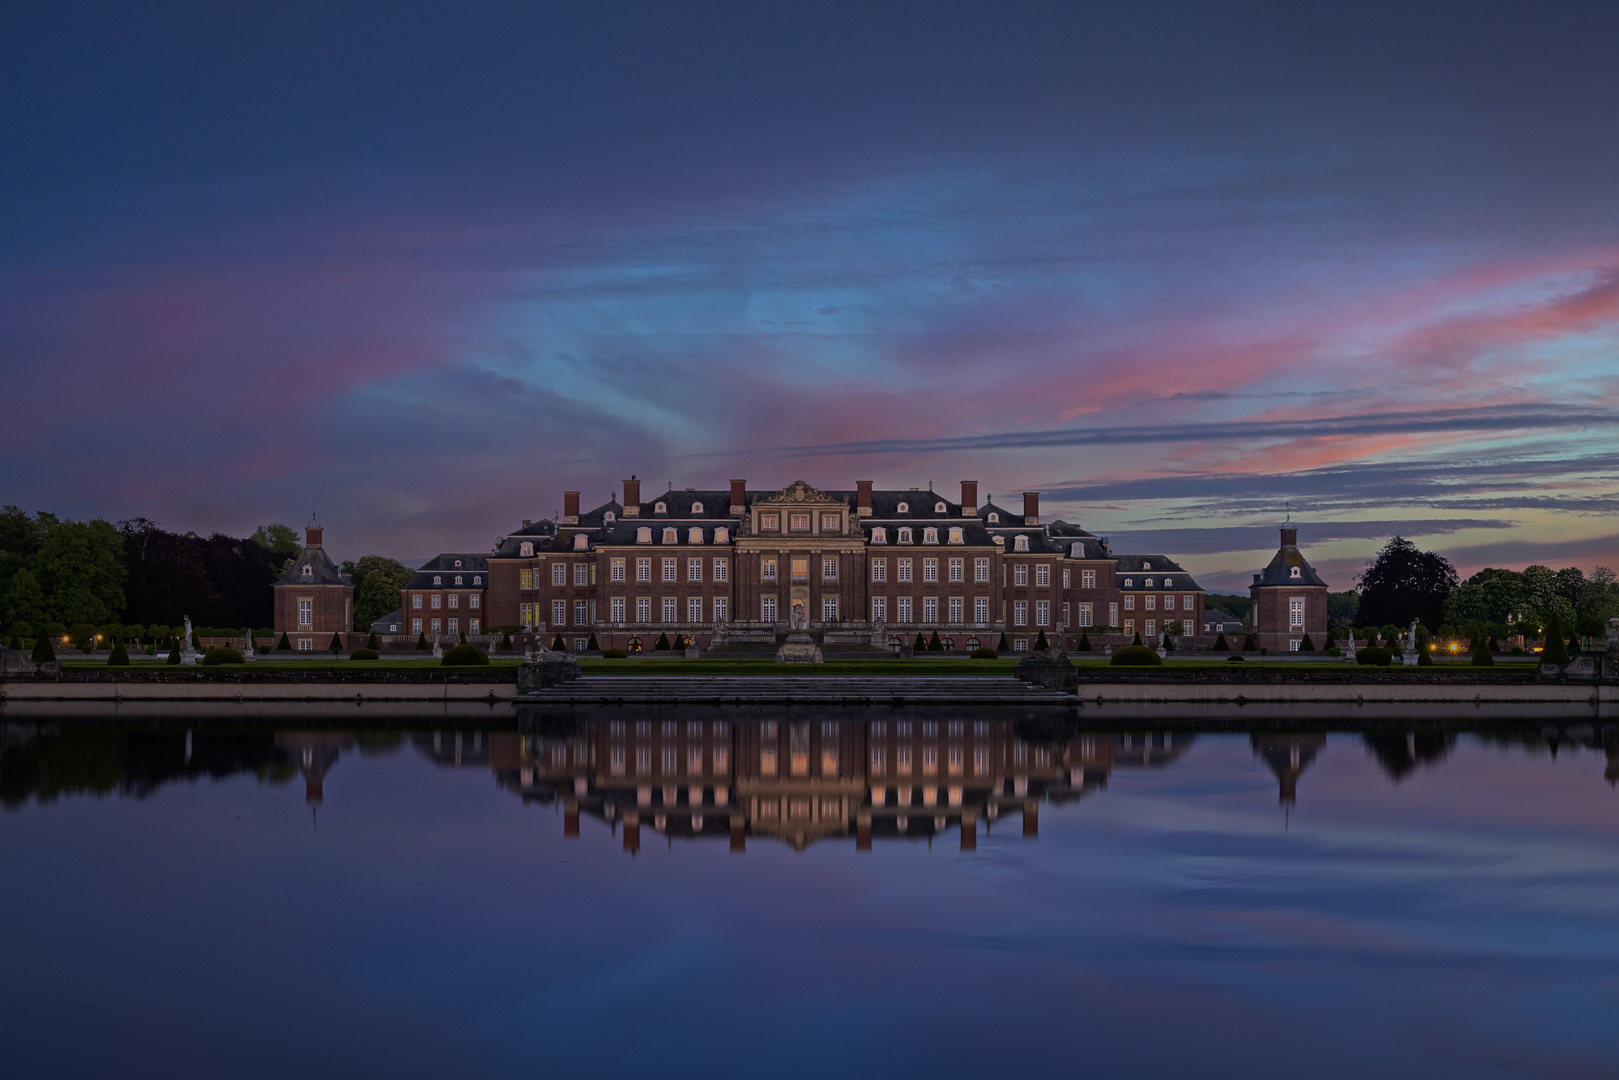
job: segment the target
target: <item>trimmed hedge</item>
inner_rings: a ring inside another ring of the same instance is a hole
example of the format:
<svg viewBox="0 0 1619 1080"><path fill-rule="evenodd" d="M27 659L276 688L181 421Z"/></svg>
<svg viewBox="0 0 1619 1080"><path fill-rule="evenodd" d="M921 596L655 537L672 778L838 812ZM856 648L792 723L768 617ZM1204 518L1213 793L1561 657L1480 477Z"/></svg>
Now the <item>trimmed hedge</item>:
<svg viewBox="0 0 1619 1080"><path fill-rule="evenodd" d="M1233 653L1227 657L1227 662L1245 662L1245 657L1240 653Z"/></svg>
<svg viewBox="0 0 1619 1080"><path fill-rule="evenodd" d="M37 664L57 662L50 638L42 634L36 639L31 656L32 661Z"/></svg>
<svg viewBox="0 0 1619 1080"><path fill-rule="evenodd" d="M107 666L124 667L130 666L130 659L126 647L122 641L118 641L112 649L107 662Z"/></svg>
<svg viewBox="0 0 1619 1080"><path fill-rule="evenodd" d="M457 644L444 654L442 661L442 666L487 666L490 662L488 655L476 646L469 644Z"/></svg>
<svg viewBox="0 0 1619 1080"><path fill-rule="evenodd" d="M212 649L198 662L203 666L214 666L224 664L238 664L244 662L242 654L238 650L228 647L217 647Z"/></svg>
<svg viewBox="0 0 1619 1080"><path fill-rule="evenodd" d="M376 650L368 648L361 648L353 651L350 656L350 660L376 660L380 659L380 654Z"/></svg>
<svg viewBox="0 0 1619 1080"><path fill-rule="evenodd" d="M1377 647L1367 647L1359 650L1356 655L1356 663L1362 666L1379 666L1386 667L1392 664L1392 655L1388 649Z"/></svg>
<svg viewBox="0 0 1619 1080"><path fill-rule="evenodd" d="M1163 658L1154 650L1138 644L1134 644L1120 648L1114 653L1110 660L1110 666L1162 666L1164 662Z"/></svg>
<svg viewBox="0 0 1619 1080"><path fill-rule="evenodd" d="M278 651L291 651L292 648L288 634L284 630L275 648Z"/></svg>
<svg viewBox="0 0 1619 1080"><path fill-rule="evenodd" d="M1090 652L1094 650L1087 633L1082 632L1082 634L1075 651L1086 652Z"/></svg>
<svg viewBox="0 0 1619 1080"><path fill-rule="evenodd" d="M1213 647L1214 651L1231 651L1223 632L1218 635Z"/></svg>
<svg viewBox="0 0 1619 1080"><path fill-rule="evenodd" d="M973 650L969 657L973 659L997 659L998 655L997 650L981 647Z"/></svg>
<svg viewBox="0 0 1619 1080"><path fill-rule="evenodd" d="M602 653L603 658L610 659L628 659L628 654L625 650L614 648L606 650Z"/></svg>

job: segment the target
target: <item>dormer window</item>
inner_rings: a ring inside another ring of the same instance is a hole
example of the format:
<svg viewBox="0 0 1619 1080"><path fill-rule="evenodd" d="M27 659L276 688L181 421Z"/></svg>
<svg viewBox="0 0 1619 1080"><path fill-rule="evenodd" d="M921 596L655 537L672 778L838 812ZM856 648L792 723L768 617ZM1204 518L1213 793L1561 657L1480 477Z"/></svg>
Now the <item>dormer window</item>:
<svg viewBox="0 0 1619 1080"><path fill-rule="evenodd" d="M532 557L534 554L534 546L532 542L523 542L520 546L520 553L521 557Z"/></svg>
<svg viewBox="0 0 1619 1080"><path fill-rule="evenodd" d="M1302 576L1300 568L1296 566L1291 568L1290 577L1296 579Z"/></svg>
<svg viewBox="0 0 1619 1080"><path fill-rule="evenodd" d="M663 529L662 542L668 544L678 543L678 530L672 527Z"/></svg>
<svg viewBox="0 0 1619 1080"><path fill-rule="evenodd" d="M720 527L715 529L714 534L714 543L728 543L729 530L725 527Z"/></svg>
<svg viewBox="0 0 1619 1080"><path fill-rule="evenodd" d="M433 578L433 583L436 587L442 585L442 576L435 575Z"/></svg>
<svg viewBox="0 0 1619 1080"><path fill-rule="evenodd" d="M935 512L940 514L947 513L947 508L944 502L941 501L936 503L935 508Z"/></svg>
<svg viewBox="0 0 1619 1080"><path fill-rule="evenodd" d="M637 543L650 544L652 541L652 532L650 528L646 527L640 527L637 531Z"/></svg>
<svg viewBox="0 0 1619 1080"><path fill-rule="evenodd" d="M665 514L667 511L666 503L662 501L658 501L654 507L654 514Z"/></svg>
<svg viewBox="0 0 1619 1080"><path fill-rule="evenodd" d="M691 513L694 515L700 514L704 512L703 504L700 502L693 502L691 509Z"/></svg>
<svg viewBox="0 0 1619 1080"><path fill-rule="evenodd" d="M610 525L616 521L616 516L614 512L610 511L606 511L603 517L604 523L609 524Z"/></svg>
<svg viewBox="0 0 1619 1080"><path fill-rule="evenodd" d="M693 527L688 530L688 543L695 544L699 544L703 543L703 530L697 527Z"/></svg>
<svg viewBox="0 0 1619 1080"><path fill-rule="evenodd" d="M481 585L481 575L474 575L473 581L474 586Z"/></svg>
<svg viewBox="0 0 1619 1080"><path fill-rule="evenodd" d="M1014 546L1014 550L1020 552L1025 552L1029 550L1029 544L1027 535L1019 535L1015 537Z"/></svg>
<svg viewBox="0 0 1619 1080"><path fill-rule="evenodd" d="M999 516L997 512L990 512L987 516L987 522L991 524L995 524L999 523Z"/></svg>
<svg viewBox="0 0 1619 1080"><path fill-rule="evenodd" d="M302 568L301 575L306 578L312 578L312 566L306 563Z"/></svg>
<svg viewBox="0 0 1619 1080"><path fill-rule="evenodd" d="M1123 583L1125 587L1133 587L1133 578L1125 578Z"/></svg>
<svg viewBox="0 0 1619 1080"><path fill-rule="evenodd" d="M886 528L879 527L872 530L872 543L877 544L886 544L887 540L886 535Z"/></svg>
<svg viewBox="0 0 1619 1080"><path fill-rule="evenodd" d="M912 530L909 528L899 528L898 533L897 542L902 543L912 543Z"/></svg>
<svg viewBox="0 0 1619 1080"><path fill-rule="evenodd" d="M1164 588L1173 588L1173 579L1167 577L1163 579L1162 584Z"/></svg>
<svg viewBox="0 0 1619 1080"><path fill-rule="evenodd" d="M1000 536L995 536L991 539L996 545L1000 546L1004 546L1004 537Z"/></svg>
<svg viewBox="0 0 1619 1080"><path fill-rule="evenodd" d="M462 560L458 559L453 562L453 568L462 568ZM459 580L457 583L460 584Z"/></svg>
<svg viewBox="0 0 1619 1080"><path fill-rule="evenodd" d="M1154 587L1154 579L1150 578L1146 578L1144 583L1145 587L1150 588Z"/></svg>
<svg viewBox="0 0 1619 1080"><path fill-rule="evenodd" d="M902 501L898 504L896 509L898 513L904 514L909 512L909 507L907 502Z"/></svg>
<svg viewBox="0 0 1619 1080"><path fill-rule="evenodd" d="M926 528L924 532L923 542L927 544L938 544L938 530L935 528Z"/></svg>
<svg viewBox="0 0 1619 1080"><path fill-rule="evenodd" d="M589 537L582 533L574 536L573 550L582 551L588 550L589 544Z"/></svg>
<svg viewBox="0 0 1619 1080"><path fill-rule="evenodd" d="M454 585L459 586L463 584L463 575L455 575L454 578ZM459 565L459 560L456 564Z"/></svg>
<svg viewBox="0 0 1619 1080"><path fill-rule="evenodd" d="M956 527L949 530L949 543L954 544L960 544L964 542L964 532L962 528Z"/></svg>

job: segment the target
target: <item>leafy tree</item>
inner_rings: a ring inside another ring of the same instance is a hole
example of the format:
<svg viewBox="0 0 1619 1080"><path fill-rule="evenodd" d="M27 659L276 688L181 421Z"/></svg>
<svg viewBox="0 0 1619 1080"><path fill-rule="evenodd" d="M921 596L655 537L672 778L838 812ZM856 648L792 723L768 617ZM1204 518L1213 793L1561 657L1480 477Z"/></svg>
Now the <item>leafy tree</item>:
<svg viewBox="0 0 1619 1080"><path fill-rule="evenodd" d="M272 593L269 587L280 575L280 557L253 541L215 533L206 538L165 531L149 519L139 518L119 522L125 564L128 568L126 619L148 622L177 622L188 615L199 625L222 626L263 625L272 622Z"/></svg>
<svg viewBox="0 0 1619 1080"><path fill-rule="evenodd" d="M42 512L31 516L15 505L6 505L0 512L0 604L4 604L10 594L15 574L27 566L43 544L46 532L58 522L55 515ZM39 613L27 616L11 610L0 611L0 616L10 621L26 618L35 623L44 622L43 597L41 592Z"/></svg>
<svg viewBox="0 0 1619 1080"><path fill-rule="evenodd" d="M49 530L40 549L30 562L47 597L47 607L53 618L68 623L105 623L121 616L125 605L123 585L127 575L124 564L122 539L111 523L102 519L85 522L64 521Z"/></svg>
<svg viewBox="0 0 1619 1080"><path fill-rule="evenodd" d="M95 646L96 628L88 623L78 623L73 626L70 632L73 644L82 651L86 653L92 652Z"/></svg>
<svg viewBox="0 0 1619 1080"><path fill-rule="evenodd" d="M295 554L302 549L297 532L291 527L283 524L260 525L248 539L266 551L283 557Z"/></svg>
<svg viewBox="0 0 1619 1080"><path fill-rule="evenodd" d="M1240 621L1245 621L1249 615L1252 601L1250 597L1238 594L1222 594L1210 593L1205 596L1205 604L1206 610L1220 610Z"/></svg>
<svg viewBox="0 0 1619 1080"><path fill-rule="evenodd" d="M1573 607L1563 595L1559 587L1557 575L1548 567L1537 564L1526 567L1522 575L1524 586L1522 620L1530 626L1532 632L1540 632L1549 627L1555 618L1560 627L1572 626L1575 614Z"/></svg>
<svg viewBox="0 0 1619 1080"><path fill-rule="evenodd" d="M1404 625L1414 618L1423 624L1437 626L1443 619L1445 601L1457 584L1458 576L1450 562L1434 552L1423 552L1404 537L1397 535L1389 540L1359 576L1360 606L1357 615L1358 625L1371 626L1381 623Z"/></svg>
<svg viewBox="0 0 1619 1080"><path fill-rule="evenodd" d="M354 630L367 631L374 622L400 607L402 602L401 591L408 583L414 571L396 560L378 555L367 555L356 561L344 561L341 569L349 575L354 591Z"/></svg>
<svg viewBox="0 0 1619 1080"><path fill-rule="evenodd" d="M1327 597L1327 616L1330 626L1344 628L1354 625L1360 605L1360 594L1352 590L1347 590L1342 592L1328 592Z"/></svg>
<svg viewBox="0 0 1619 1080"><path fill-rule="evenodd" d="M1443 622L1458 625L1473 623L1511 623L1522 613L1525 600L1525 580L1523 574L1512 570L1485 568L1458 585L1447 599L1443 614Z"/></svg>
<svg viewBox="0 0 1619 1080"><path fill-rule="evenodd" d="M25 622L36 624L48 621L50 617L47 611L45 593L34 573L25 566L15 570L3 599L3 604L7 621L12 623Z"/></svg>

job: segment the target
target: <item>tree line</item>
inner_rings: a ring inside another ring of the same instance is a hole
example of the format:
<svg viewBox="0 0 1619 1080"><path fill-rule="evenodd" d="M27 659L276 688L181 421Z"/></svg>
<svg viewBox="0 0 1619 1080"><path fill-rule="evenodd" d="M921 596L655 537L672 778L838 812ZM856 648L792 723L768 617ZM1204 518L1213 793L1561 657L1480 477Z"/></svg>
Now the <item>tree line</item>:
<svg viewBox="0 0 1619 1080"><path fill-rule="evenodd" d="M29 514L13 504L0 508L0 632L6 640L66 636L82 647L94 641L167 641L183 633L183 622L188 615L196 629L227 628L232 635L258 628L265 635L274 617L271 585L289 569L300 546L297 533L284 523L261 526L246 538L171 532L143 516L114 523L100 519L73 521L45 511ZM368 630L371 623L399 606L399 592L413 572L393 559L370 555L341 564L355 586L355 630Z"/></svg>

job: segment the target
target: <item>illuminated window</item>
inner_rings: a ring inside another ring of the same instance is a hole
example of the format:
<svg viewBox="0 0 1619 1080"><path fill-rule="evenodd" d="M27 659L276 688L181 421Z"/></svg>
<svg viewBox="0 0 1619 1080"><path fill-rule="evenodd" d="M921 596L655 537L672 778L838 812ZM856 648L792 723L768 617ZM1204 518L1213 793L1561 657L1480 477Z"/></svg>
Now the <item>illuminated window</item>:
<svg viewBox="0 0 1619 1080"><path fill-rule="evenodd" d="M648 527L644 527L637 528L637 543L648 544L652 542L652 530Z"/></svg>
<svg viewBox="0 0 1619 1080"><path fill-rule="evenodd" d="M796 512L789 515L789 527L791 531L809 531L811 516L807 513L798 513Z"/></svg>
<svg viewBox="0 0 1619 1080"><path fill-rule="evenodd" d="M668 544L678 543L678 530L672 527L668 527L663 530L662 537L662 542Z"/></svg>
<svg viewBox="0 0 1619 1080"><path fill-rule="evenodd" d="M534 554L534 546L532 542L523 542L520 546L520 553L522 557L532 557Z"/></svg>
<svg viewBox="0 0 1619 1080"><path fill-rule="evenodd" d="M872 535L872 543L877 544L886 544L886 529L881 527L873 528Z"/></svg>
<svg viewBox="0 0 1619 1080"><path fill-rule="evenodd" d="M1025 552L1029 550L1029 538L1025 535L1019 535L1015 537L1014 546L1014 550L1021 552Z"/></svg>

